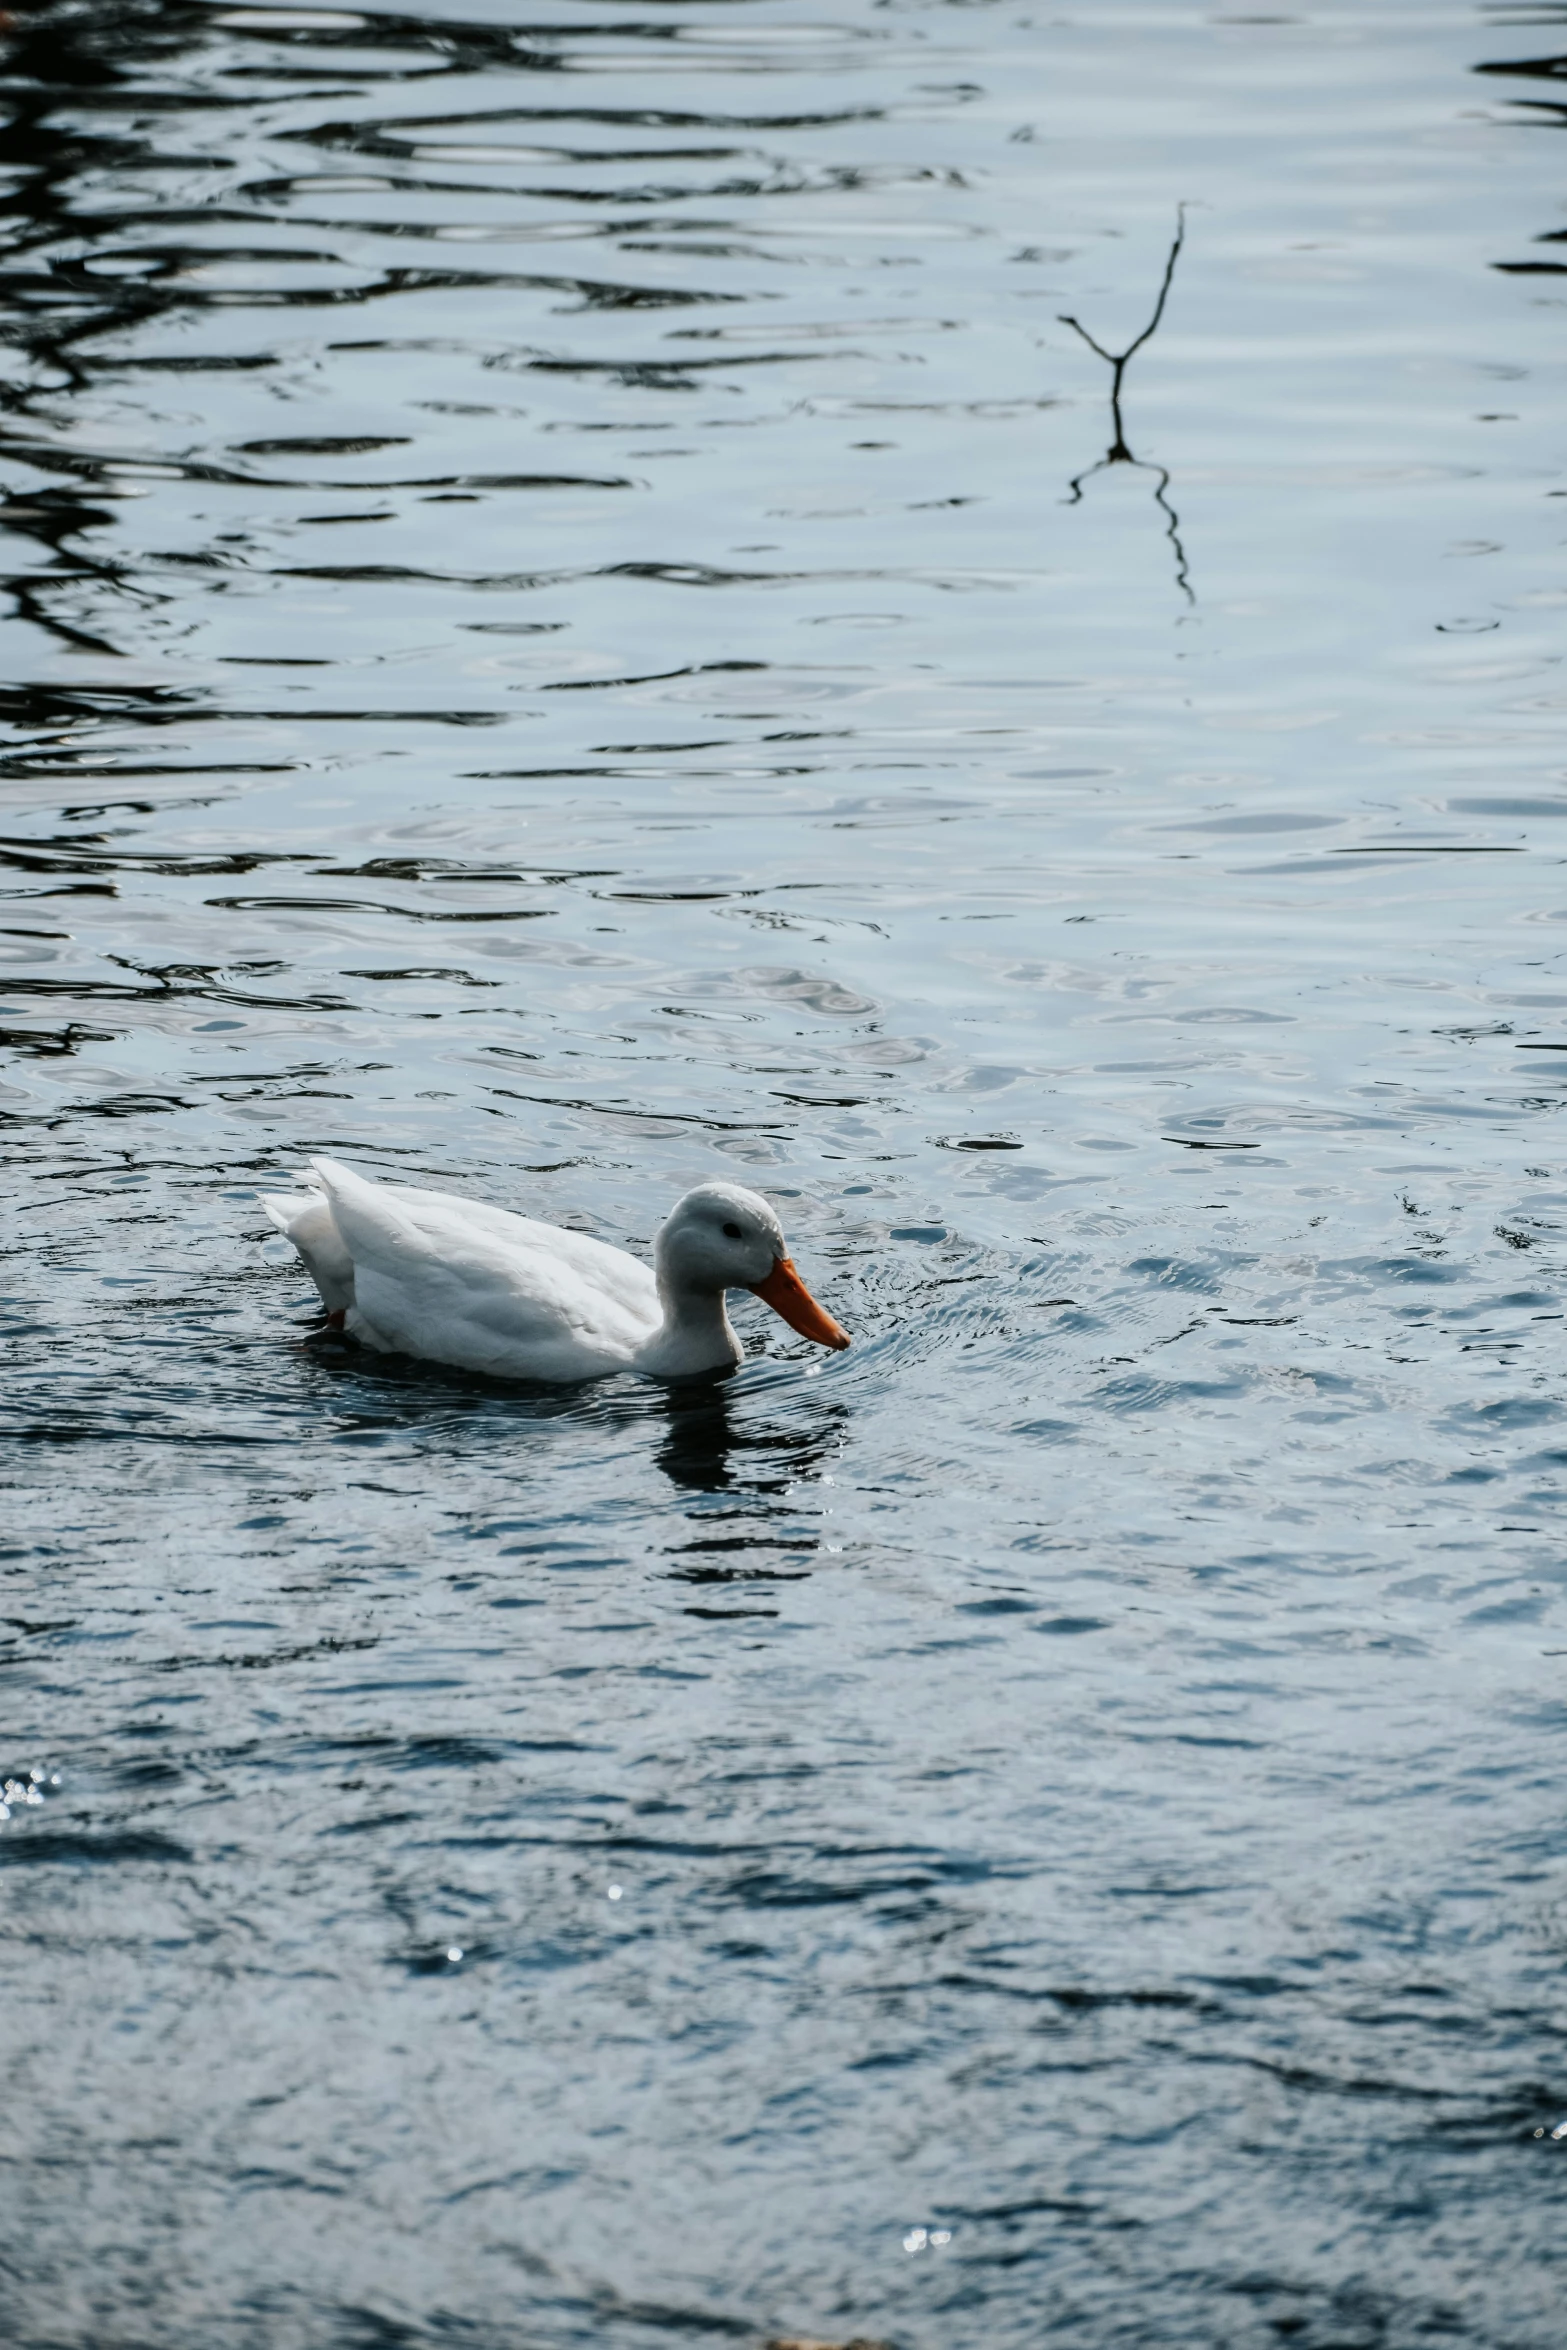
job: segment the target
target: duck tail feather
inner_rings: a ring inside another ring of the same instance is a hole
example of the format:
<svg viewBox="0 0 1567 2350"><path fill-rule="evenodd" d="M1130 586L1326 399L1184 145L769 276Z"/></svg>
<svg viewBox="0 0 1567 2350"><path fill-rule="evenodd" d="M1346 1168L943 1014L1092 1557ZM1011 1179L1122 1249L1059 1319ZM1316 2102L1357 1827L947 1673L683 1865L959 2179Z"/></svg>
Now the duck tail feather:
<svg viewBox="0 0 1567 2350"><path fill-rule="evenodd" d="M348 1196L358 1195L362 1197L381 1188L371 1179L359 1174L331 1156L318 1156L309 1161L308 1179L331 1200L341 1194Z"/></svg>
<svg viewBox="0 0 1567 2350"><path fill-rule="evenodd" d="M259 1204L273 1225L281 1232L288 1236L294 1222L320 1203L319 1191L303 1194L259 1194Z"/></svg>
<svg viewBox="0 0 1567 2350"><path fill-rule="evenodd" d="M290 1240L314 1282L329 1313L353 1306L355 1289L353 1258L334 1220L330 1199L319 1190L303 1195L262 1195L261 1204L271 1221Z"/></svg>

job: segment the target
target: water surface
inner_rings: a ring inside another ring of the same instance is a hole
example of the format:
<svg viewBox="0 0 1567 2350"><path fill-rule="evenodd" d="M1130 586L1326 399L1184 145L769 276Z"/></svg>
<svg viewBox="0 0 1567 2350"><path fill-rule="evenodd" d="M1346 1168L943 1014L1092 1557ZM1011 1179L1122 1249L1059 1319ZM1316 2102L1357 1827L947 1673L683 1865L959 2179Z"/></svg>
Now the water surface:
<svg viewBox="0 0 1567 2350"><path fill-rule="evenodd" d="M1567 2238L1567 1849L1562 1836L1567 743L1562 10L1372 0L1286 11L746 0L325 10L52 4L26 9L6 41L0 997L8 1196L0 1954L0 2330L16 2350L611 2350L805 2333L927 2350L1554 2343ZM766 1188L853 1352L826 1359L745 1302L752 1363L724 1388L510 1389L325 1343L255 1196L316 1149L645 1244L680 1187L720 1173ZM1147 325L1183 203L1187 233L1159 330L1127 366L1117 458L1104 361Z"/></svg>

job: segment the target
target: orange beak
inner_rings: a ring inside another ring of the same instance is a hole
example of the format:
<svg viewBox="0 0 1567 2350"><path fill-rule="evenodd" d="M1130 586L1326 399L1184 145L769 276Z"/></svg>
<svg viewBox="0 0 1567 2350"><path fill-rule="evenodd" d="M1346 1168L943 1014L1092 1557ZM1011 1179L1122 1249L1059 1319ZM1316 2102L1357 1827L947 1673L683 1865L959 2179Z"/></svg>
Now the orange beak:
<svg viewBox="0 0 1567 2350"><path fill-rule="evenodd" d="M848 1334L815 1300L801 1279L789 1257L775 1259L772 1271L762 1282L752 1285L753 1293L764 1300L795 1330L818 1344L838 1351L852 1344Z"/></svg>

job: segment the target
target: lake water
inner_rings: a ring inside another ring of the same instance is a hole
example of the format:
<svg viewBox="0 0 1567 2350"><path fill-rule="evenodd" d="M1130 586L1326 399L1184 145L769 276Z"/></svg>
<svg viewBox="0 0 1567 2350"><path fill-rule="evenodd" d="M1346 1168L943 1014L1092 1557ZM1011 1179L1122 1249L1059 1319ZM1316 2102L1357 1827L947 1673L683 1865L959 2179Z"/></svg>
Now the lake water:
<svg viewBox="0 0 1567 2350"><path fill-rule="evenodd" d="M922 2350L1555 2344L1567 2278L1567 1702L1567 443L1567 8L1364 0L1294 9L740 0L333 11L48 0L5 37L3 970L7 1379L0 1657L0 2337L17 2350L621 2350L811 2334ZM505 1388L313 1337L310 1290L255 1198L315 1149L645 1245L680 1188L719 1173L765 1188L852 1352L828 1359L742 1299L751 1363L726 1387ZM1117 445L1106 360L1149 323L1184 205L1185 236L1159 326L1127 364Z"/></svg>

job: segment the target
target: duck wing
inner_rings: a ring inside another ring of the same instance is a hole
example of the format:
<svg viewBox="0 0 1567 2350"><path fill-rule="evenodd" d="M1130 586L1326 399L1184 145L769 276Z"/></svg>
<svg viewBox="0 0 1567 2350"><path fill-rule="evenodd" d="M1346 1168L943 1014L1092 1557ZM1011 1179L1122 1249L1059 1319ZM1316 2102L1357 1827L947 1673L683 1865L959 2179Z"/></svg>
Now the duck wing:
<svg viewBox="0 0 1567 2350"><path fill-rule="evenodd" d="M656 1301L656 1284L650 1268L624 1250L585 1234L482 1202L472 1201L447 1193L410 1186L379 1185L376 1190L391 1197L417 1226L428 1216L434 1228L444 1228L443 1218L455 1209L474 1230L486 1232L504 1245L545 1251L594 1288L603 1288L612 1299L625 1293L629 1283L634 1293Z"/></svg>
<svg viewBox="0 0 1567 2350"><path fill-rule="evenodd" d="M585 1377L627 1363L658 1327L663 1317L652 1271L632 1257L585 1236L450 1195L370 1182L330 1159L311 1163L338 1240L352 1265L354 1295L346 1326L370 1345L506 1376Z"/></svg>

